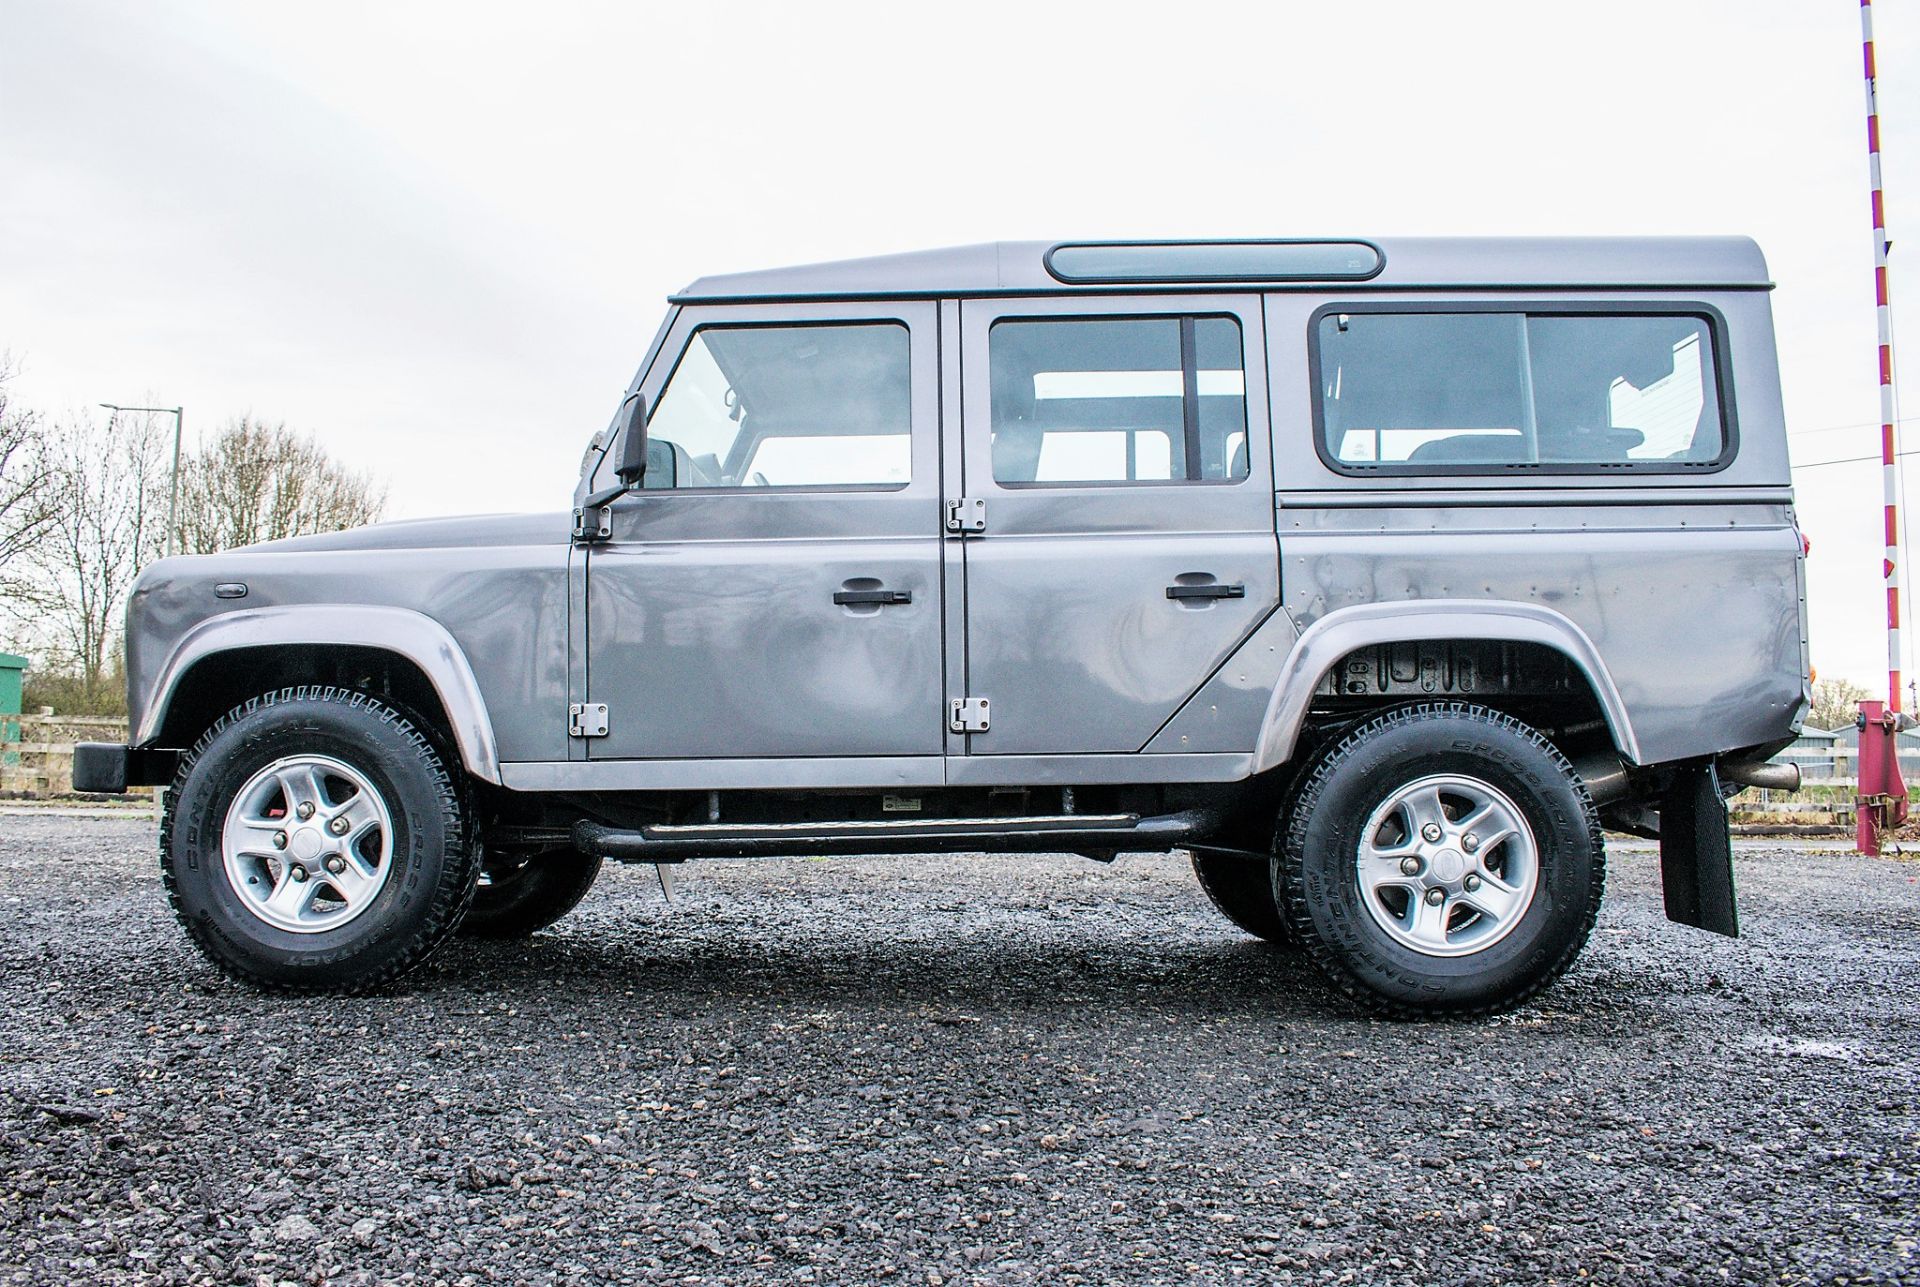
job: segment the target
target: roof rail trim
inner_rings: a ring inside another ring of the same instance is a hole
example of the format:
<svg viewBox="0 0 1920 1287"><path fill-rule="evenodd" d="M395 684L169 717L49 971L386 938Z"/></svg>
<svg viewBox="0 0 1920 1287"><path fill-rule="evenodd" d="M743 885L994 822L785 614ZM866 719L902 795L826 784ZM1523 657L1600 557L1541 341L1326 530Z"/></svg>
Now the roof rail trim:
<svg viewBox="0 0 1920 1287"><path fill-rule="evenodd" d="M711 303L747 304L864 300L887 301L1031 297L1039 294L1054 297L1079 295L1090 298L1116 294L1139 295L1348 293L1395 294L1514 293L1561 295L1572 293L1737 293L1774 291L1777 284L1771 280L1747 283L1488 283L1439 283L1419 284L1318 280L1294 282L1217 282L1074 284L1070 287L966 288L893 291L854 289L800 293L771 292L754 294L698 293L688 290L668 296L668 302L681 305Z"/></svg>
<svg viewBox="0 0 1920 1287"><path fill-rule="evenodd" d="M1309 292L1331 295L1382 291L1595 293L1751 290L1771 287L1763 255L1750 237L1348 238L1344 250L1325 251L1331 239L1245 238L1015 241L974 244L702 277L684 286L671 297L678 302L806 300L981 298L1078 293ZM1105 245L1199 247L1192 251L1072 251L1066 248ZM1296 270L1349 275L1289 280L1255 278L1252 272ZM1383 257L1381 270L1370 278L1355 277L1376 253ZM1112 272L1125 280L1082 280ZM1154 280L1154 271L1183 275Z"/></svg>

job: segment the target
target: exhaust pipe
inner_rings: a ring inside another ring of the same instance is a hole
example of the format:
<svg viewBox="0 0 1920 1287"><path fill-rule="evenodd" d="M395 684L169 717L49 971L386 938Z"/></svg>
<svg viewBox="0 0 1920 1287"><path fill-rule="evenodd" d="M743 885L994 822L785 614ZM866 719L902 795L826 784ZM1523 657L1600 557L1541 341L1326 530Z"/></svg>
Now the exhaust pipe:
<svg viewBox="0 0 1920 1287"><path fill-rule="evenodd" d="M1629 785L1626 766L1609 747L1604 750L1595 750L1572 756L1571 761L1576 772L1586 786L1595 804L1602 805L1621 798L1627 794Z"/></svg>
<svg viewBox="0 0 1920 1287"><path fill-rule="evenodd" d="M1746 786L1786 791L1798 791L1802 782L1801 770L1797 764L1749 760L1723 760L1716 764L1718 776L1724 781Z"/></svg>

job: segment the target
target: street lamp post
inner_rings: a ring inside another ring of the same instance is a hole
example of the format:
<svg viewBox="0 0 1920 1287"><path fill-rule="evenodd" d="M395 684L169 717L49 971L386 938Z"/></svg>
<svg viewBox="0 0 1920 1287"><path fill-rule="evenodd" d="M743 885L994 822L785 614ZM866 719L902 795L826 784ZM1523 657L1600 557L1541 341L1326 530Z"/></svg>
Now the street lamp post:
<svg viewBox="0 0 1920 1287"><path fill-rule="evenodd" d="M123 406L103 402L98 405L116 413L127 412L160 413L171 414L176 420L172 454L169 502L164 553L171 556L175 547L179 477L183 424L183 408L145 407Z"/></svg>

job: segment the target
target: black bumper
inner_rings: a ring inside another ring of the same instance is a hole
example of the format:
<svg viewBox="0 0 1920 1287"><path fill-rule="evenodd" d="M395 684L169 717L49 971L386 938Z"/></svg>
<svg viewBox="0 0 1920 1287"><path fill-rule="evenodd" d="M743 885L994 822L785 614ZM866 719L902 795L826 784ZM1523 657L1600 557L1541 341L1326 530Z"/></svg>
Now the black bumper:
<svg viewBox="0 0 1920 1287"><path fill-rule="evenodd" d="M178 751L153 748L131 748L120 744L82 743L75 747L72 771L72 787L78 793L121 794L130 786L161 785L171 781L178 761Z"/></svg>

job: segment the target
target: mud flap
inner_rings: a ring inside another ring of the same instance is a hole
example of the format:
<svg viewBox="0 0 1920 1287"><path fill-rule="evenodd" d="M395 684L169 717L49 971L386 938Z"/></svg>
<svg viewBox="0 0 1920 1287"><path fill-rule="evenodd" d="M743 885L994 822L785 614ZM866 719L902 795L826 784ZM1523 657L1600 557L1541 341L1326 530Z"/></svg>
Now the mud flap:
<svg viewBox="0 0 1920 1287"><path fill-rule="evenodd" d="M1671 920L1732 937L1738 937L1728 812L1711 761L1679 769L1663 799L1660 810L1660 851L1666 916Z"/></svg>

